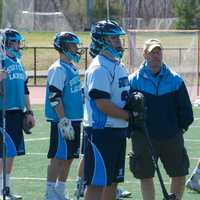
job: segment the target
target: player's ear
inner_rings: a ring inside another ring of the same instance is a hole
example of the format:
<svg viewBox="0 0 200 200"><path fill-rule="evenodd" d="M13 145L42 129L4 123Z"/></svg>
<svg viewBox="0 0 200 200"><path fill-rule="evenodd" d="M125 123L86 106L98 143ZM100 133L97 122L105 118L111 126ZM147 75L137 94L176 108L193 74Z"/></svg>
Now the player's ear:
<svg viewBox="0 0 200 200"><path fill-rule="evenodd" d="M143 56L146 60L148 57L148 53L145 51L143 51Z"/></svg>

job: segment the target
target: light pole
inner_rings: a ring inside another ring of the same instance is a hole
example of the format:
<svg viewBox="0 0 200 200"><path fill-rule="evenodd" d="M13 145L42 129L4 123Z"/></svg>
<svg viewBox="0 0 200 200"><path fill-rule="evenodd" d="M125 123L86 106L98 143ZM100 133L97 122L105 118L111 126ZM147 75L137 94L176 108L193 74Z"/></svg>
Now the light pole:
<svg viewBox="0 0 200 200"><path fill-rule="evenodd" d="M106 5L107 13L107 20L111 19L110 18L110 9L109 11L110 2L111 1L107 0L107 7Z"/></svg>

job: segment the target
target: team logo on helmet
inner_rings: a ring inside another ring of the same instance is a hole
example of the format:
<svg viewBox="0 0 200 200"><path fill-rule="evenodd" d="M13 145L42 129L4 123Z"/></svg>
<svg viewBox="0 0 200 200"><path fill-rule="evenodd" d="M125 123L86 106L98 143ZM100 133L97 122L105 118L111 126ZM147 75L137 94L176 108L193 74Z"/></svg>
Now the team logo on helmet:
<svg viewBox="0 0 200 200"><path fill-rule="evenodd" d="M75 62L79 62L80 60L81 54L84 52L81 50L79 50L75 52L71 51L69 47L69 44L75 44L80 45L80 38L76 35L70 32L61 32L56 34L54 38L54 47L58 52L62 53L66 56L71 60Z"/></svg>

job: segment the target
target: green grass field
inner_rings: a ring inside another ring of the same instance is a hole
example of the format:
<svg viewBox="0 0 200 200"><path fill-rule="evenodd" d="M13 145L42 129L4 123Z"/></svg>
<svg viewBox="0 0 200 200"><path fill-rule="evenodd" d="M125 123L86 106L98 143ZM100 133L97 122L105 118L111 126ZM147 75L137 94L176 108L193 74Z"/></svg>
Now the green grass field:
<svg viewBox="0 0 200 200"><path fill-rule="evenodd" d="M13 192L17 194L21 194L24 200L41 200L43 199L46 181L46 173L48 161L46 155L48 150L49 140L49 124L45 120L43 116L43 106L34 106L34 112L36 116L37 123L36 126L33 130L33 135L25 135L26 143L26 150L27 154L23 157L19 157L15 160L15 164L13 173L11 177L11 183ZM200 116L200 107L194 108L195 117L195 121L189 130L185 135L185 140L189 155L191 164L190 169L190 173L194 167L199 157L200 138L199 137L200 128L199 124ZM126 170L125 183L119 185L122 187L132 192L132 196L128 199L141 200L141 196L139 190L139 182L133 177L128 168L128 156L127 155L126 165ZM77 172L78 160L75 160L71 168L67 186L70 197L73 197L74 199L73 194L75 186L76 172ZM184 196L183 200L200 200L200 194L192 191L186 190ZM162 195L159 184L157 178L155 179L156 191L156 199L160 200L162 199ZM162 172L166 186L169 188L169 180L162 168ZM127 154L128 155L130 148L130 141L128 141Z"/></svg>

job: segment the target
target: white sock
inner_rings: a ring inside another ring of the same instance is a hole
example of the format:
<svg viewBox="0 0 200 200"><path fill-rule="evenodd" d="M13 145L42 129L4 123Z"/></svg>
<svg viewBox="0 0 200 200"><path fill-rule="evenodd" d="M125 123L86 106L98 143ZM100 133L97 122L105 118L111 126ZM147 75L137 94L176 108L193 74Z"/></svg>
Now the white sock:
<svg viewBox="0 0 200 200"><path fill-rule="evenodd" d="M76 181L77 183L81 181L82 181L82 177L78 176L77 175Z"/></svg>
<svg viewBox="0 0 200 200"><path fill-rule="evenodd" d="M0 176L0 190L2 194L3 186L3 173L1 173Z"/></svg>
<svg viewBox="0 0 200 200"><path fill-rule="evenodd" d="M47 181L46 186L46 194L49 190L50 191L55 188L55 186L56 182L51 182Z"/></svg>
<svg viewBox="0 0 200 200"><path fill-rule="evenodd" d="M2 193L3 187L3 173L1 173L0 176L0 190ZM10 187L10 174L6 174L6 187Z"/></svg>
<svg viewBox="0 0 200 200"><path fill-rule="evenodd" d="M195 171L195 173L200 175L200 168L196 167L194 171Z"/></svg>
<svg viewBox="0 0 200 200"><path fill-rule="evenodd" d="M6 187L10 187L10 174L6 174Z"/></svg>
<svg viewBox="0 0 200 200"><path fill-rule="evenodd" d="M59 181L57 181L55 185L55 189L58 194L64 197L65 195L65 182Z"/></svg>

